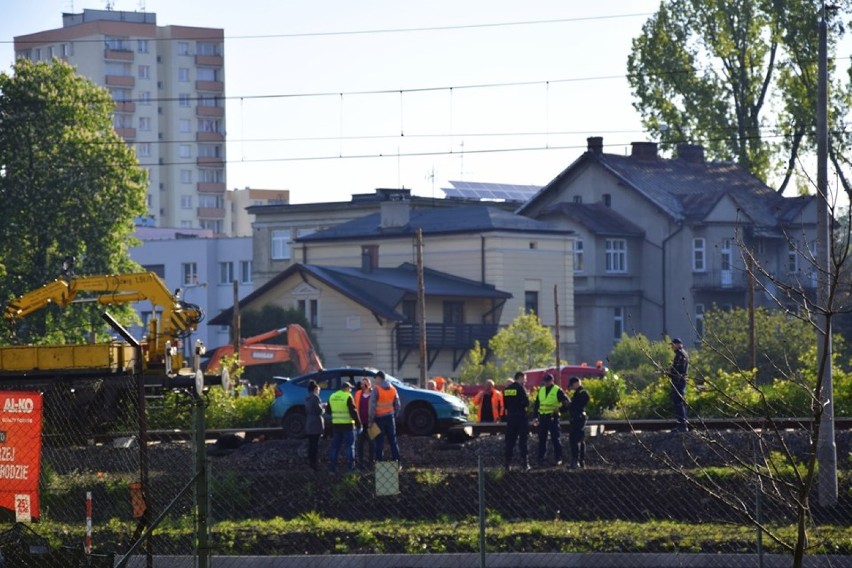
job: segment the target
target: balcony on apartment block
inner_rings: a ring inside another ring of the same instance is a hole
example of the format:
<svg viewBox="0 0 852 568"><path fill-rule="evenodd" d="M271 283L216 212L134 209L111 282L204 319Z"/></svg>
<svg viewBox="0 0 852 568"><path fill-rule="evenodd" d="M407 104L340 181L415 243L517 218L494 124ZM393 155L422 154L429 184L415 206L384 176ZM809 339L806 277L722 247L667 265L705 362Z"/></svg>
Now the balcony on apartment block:
<svg viewBox="0 0 852 568"><path fill-rule="evenodd" d="M200 81L196 81L196 90L201 91L207 91L224 92L224 83L220 81L202 81L198 80Z"/></svg>
<svg viewBox="0 0 852 568"><path fill-rule="evenodd" d="M196 108L196 116L215 117L220 117L224 116L224 107L216 106L206 106L198 105Z"/></svg>
<svg viewBox="0 0 852 568"><path fill-rule="evenodd" d="M224 219L226 214L225 209L223 208L197 207L197 215L199 218L210 219Z"/></svg>
<svg viewBox="0 0 852 568"><path fill-rule="evenodd" d="M198 156L196 162L198 167L218 167L220 168L224 166L224 158L220 157L204 156Z"/></svg>
<svg viewBox="0 0 852 568"><path fill-rule="evenodd" d="M126 141L131 141L136 139L136 129L131 127L115 127L116 133Z"/></svg>
<svg viewBox="0 0 852 568"><path fill-rule="evenodd" d="M196 133L196 142L220 142L225 140L224 135L218 132L212 132L200 131Z"/></svg>
<svg viewBox="0 0 852 568"><path fill-rule="evenodd" d="M224 194L226 190L226 187L225 183L211 182L197 182L197 190L199 193L216 194Z"/></svg>
<svg viewBox="0 0 852 568"><path fill-rule="evenodd" d="M428 349L457 349L468 350L474 346L474 342L478 341L483 345L487 345L488 341L498 332L498 324L448 324L426 323L426 341ZM401 349L412 349L419 348L420 342L419 324L402 323L397 325L397 347Z"/></svg>
<svg viewBox="0 0 852 568"><path fill-rule="evenodd" d="M702 272L693 272L693 281L692 288L696 290L712 291L715 290L742 290L746 289L748 281L748 276L745 270L713 270Z"/></svg>
<svg viewBox="0 0 852 568"><path fill-rule="evenodd" d="M104 58L108 60L127 61L134 61L134 53L132 50L114 49L108 48L104 50Z"/></svg>
<svg viewBox="0 0 852 568"><path fill-rule="evenodd" d="M219 55L195 55L195 64L200 66L217 67L221 68L224 64L224 60L223 56Z"/></svg>
<svg viewBox="0 0 852 568"><path fill-rule="evenodd" d="M134 102L120 101L115 102L115 107L114 111L120 113L134 113L136 104Z"/></svg>
<svg viewBox="0 0 852 568"><path fill-rule="evenodd" d="M109 86L126 87L131 87L135 86L135 77L131 75L105 75L105 84Z"/></svg>

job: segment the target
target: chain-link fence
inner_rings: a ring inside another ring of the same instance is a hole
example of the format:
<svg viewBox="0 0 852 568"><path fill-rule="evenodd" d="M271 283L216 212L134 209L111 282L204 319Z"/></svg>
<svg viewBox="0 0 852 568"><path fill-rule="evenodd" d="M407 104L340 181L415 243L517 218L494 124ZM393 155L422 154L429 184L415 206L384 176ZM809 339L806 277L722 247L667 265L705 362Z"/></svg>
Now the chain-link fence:
<svg viewBox="0 0 852 568"><path fill-rule="evenodd" d="M90 405L75 384L59 394L46 391L38 488L37 522L17 525L14 507L0 528L0 549L7 566L104 566L120 562L138 540L128 566L146 566L150 551L152 566L196 566L199 537L210 566L445 566L449 568L472 566L789 566L789 545L797 541L797 470L773 465L771 455L788 450L803 460L809 447L809 433L803 427L782 432L696 429L687 433L651 432L601 433L588 437L584 469L555 464L552 443L540 465L536 434L529 436L530 471L525 470L516 450L511 470L506 470L503 433L484 434L464 442L449 442L445 438L401 437L402 469L394 462L371 463L369 448L351 473L342 458L335 474L328 471L329 440L321 441L321 468L308 467L306 440L225 437L199 451L191 432L182 440L159 436L144 447L138 444L135 387L129 378L125 387L107 395L94 385ZM849 431L837 431L838 503L822 505L814 486L806 517L808 563L836 566L852 565L852 498ZM36 443L18 444L9 422L22 415L23 397L13 394L3 409L3 448L38 448ZM6 468L9 450L0 450L3 491L16 491L9 478L23 471ZM110 400L117 415L93 422L97 405ZM209 507L209 526L199 515ZM93 555L83 554L89 541Z"/></svg>

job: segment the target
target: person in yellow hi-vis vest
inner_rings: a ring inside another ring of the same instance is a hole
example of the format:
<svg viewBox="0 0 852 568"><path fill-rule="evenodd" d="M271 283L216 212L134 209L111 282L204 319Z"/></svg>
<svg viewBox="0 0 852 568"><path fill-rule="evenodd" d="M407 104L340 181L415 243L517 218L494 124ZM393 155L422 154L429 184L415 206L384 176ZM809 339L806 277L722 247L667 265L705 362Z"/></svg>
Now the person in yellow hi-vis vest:
<svg viewBox="0 0 852 568"><path fill-rule="evenodd" d="M551 437L556 465L562 465L562 447L560 438L561 434L560 411L568 408L570 402L567 396L559 386L554 384L554 375L546 374L535 398L533 413L533 427L538 429L539 442L538 453L538 465L543 466L546 453L548 436Z"/></svg>
<svg viewBox="0 0 852 568"><path fill-rule="evenodd" d="M352 384L344 380L340 389L329 397L328 408L331 416L332 428L332 439L329 457L330 458L329 469L331 473L335 472L340 450L342 446L349 471L355 471L355 441L356 431L361 429L361 423L351 392L353 388Z"/></svg>

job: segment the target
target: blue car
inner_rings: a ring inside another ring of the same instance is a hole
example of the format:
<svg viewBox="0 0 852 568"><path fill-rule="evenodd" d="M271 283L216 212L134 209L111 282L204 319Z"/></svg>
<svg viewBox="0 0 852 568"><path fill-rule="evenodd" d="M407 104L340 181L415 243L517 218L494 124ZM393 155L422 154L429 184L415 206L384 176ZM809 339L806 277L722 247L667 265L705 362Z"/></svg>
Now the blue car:
<svg viewBox="0 0 852 568"><path fill-rule="evenodd" d="M375 376L379 370L370 368L339 368L323 370L291 379L276 377L275 396L272 406L272 419L281 423L285 436L295 438L304 436L305 422L305 413L304 404L307 392L307 385L310 380L316 381L320 387L320 397L323 403L327 403L330 395L339 389L342 382L347 381L357 386L361 383L362 378L367 377L375 384ZM424 436L445 431L452 425L466 423L468 419L468 409L462 400L455 396L444 393L414 387L386 374L386 379L392 383L398 391L401 407L397 420L400 429L417 436Z"/></svg>

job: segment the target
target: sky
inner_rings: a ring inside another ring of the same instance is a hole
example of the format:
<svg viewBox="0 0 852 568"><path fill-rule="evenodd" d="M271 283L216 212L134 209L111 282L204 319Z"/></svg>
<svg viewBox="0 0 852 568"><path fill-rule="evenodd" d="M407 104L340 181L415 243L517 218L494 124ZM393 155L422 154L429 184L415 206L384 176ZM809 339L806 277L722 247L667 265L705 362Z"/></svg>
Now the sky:
<svg viewBox="0 0 852 568"><path fill-rule="evenodd" d="M660 0L608 0L584 3L564 0L242 0L112 0L113 10L155 12L158 24L224 28L228 188L289 189L292 203L347 201L353 193L371 193L376 188L410 188L416 195L439 196L450 180L539 185L547 184L585 150L587 136L603 136L606 152L625 153L633 141L651 140L642 128L625 75L631 43ZM107 8L107 1L53 0L0 0L0 70L7 72L13 63L13 37L62 26L62 13Z"/></svg>

